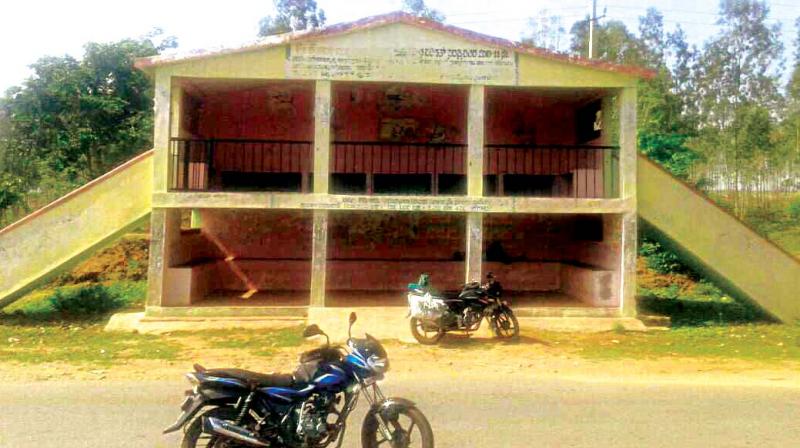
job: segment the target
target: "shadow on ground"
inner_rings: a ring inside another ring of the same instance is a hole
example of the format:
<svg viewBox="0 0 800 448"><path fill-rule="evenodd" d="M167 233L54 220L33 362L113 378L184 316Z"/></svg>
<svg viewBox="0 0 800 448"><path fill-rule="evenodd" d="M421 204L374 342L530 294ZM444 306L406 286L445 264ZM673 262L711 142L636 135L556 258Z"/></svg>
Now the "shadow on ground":
<svg viewBox="0 0 800 448"><path fill-rule="evenodd" d="M437 345L443 348L448 349L481 348L490 348L499 345L537 345L550 346L550 342L538 338L522 335L514 339L509 339L491 338L455 333L448 333L441 339Z"/></svg>
<svg viewBox="0 0 800 448"><path fill-rule="evenodd" d="M750 304L737 302L702 301L677 298L638 297L638 309L640 314L653 314L671 317L671 325L675 327L686 326L720 325L738 323L755 323L772 322L771 318L758 308Z"/></svg>

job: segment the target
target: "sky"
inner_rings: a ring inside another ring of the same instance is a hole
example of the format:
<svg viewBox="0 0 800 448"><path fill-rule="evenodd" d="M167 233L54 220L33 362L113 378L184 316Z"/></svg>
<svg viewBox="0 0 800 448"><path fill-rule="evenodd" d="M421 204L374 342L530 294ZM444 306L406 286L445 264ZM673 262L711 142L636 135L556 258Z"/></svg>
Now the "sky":
<svg viewBox="0 0 800 448"><path fill-rule="evenodd" d="M269 0L139 0L133 1L99 0L5 0L0 6L0 15L3 19L0 28L0 92L20 83L32 73L28 66L41 57L69 55L80 58L83 44L90 41L105 42L144 35L155 27L163 28L165 34L177 36L180 51L234 46L255 40L260 18L274 12L273 2ZM547 10L549 15L561 15L565 29L591 12L591 0L425 0L429 6L441 10L447 17L447 23L487 34L518 41L526 30L529 17L538 16L541 10ZM630 30L638 30L638 18L652 5L664 14L666 30L671 30L679 22L686 32L690 42L700 45L714 34L718 0L598 0L598 16L605 9L607 19L623 20ZM344 22L400 9L403 0L317 0L319 6L325 10L329 24ZM769 0L771 7L770 21L780 23L788 57L793 50L791 43L796 32L793 25L796 17L800 16L800 0Z"/></svg>

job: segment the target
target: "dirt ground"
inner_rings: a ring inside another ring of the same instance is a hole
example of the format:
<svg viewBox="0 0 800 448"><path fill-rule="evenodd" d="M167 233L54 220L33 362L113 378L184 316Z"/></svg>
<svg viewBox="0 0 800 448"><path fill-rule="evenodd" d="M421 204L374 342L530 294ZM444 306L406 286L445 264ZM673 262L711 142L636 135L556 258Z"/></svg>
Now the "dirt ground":
<svg viewBox="0 0 800 448"><path fill-rule="evenodd" d="M384 341L392 365L389 375L401 377L454 377L499 376L551 379L555 378L599 382L647 383L652 381L681 384L735 384L800 388L800 360L767 363L751 360L671 356L640 359L599 359L582 356L581 349L559 337L555 338L535 332L523 332L518 342L510 343L479 337L448 336L437 346L425 346L395 341ZM108 367L60 363L21 364L0 361L0 381L119 380L166 380L180 378L196 362L208 367L234 367L266 372L292 371L301 351L316 347L318 343L308 342L292 347L266 347L268 354L258 355L251 352L261 347L248 347L246 341L242 347L215 348L202 334L164 335L165 340L177 340L184 348L175 360L148 360L136 359L122 360ZM600 336L614 343L613 335Z"/></svg>

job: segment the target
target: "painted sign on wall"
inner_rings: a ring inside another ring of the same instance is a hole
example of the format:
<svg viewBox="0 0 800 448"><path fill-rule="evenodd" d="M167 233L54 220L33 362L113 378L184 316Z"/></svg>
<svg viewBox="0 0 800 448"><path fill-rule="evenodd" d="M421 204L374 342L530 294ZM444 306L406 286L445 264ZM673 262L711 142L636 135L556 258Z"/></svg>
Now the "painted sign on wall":
<svg viewBox="0 0 800 448"><path fill-rule="evenodd" d="M515 84L516 64L515 54L507 49L478 46L466 41L404 25L393 25L313 42L304 42L292 44L287 54L287 77L305 79L355 80L411 80L448 83Z"/></svg>

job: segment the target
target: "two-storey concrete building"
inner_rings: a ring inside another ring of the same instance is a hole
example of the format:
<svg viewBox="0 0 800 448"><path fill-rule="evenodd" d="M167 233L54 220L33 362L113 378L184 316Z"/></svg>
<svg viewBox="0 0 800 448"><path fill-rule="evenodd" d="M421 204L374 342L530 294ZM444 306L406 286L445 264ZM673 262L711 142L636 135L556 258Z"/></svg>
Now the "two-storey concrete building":
<svg viewBox="0 0 800 448"><path fill-rule="evenodd" d="M149 316L227 315L308 317L314 321L361 307L363 313L404 316L405 286L423 272L431 273L433 285L446 290L493 271L521 316L576 316L621 317L634 315L636 231L636 84L645 71L568 57L396 12L314 31L275 36L242 48L139 60L137 66L155 78L156 106L151 258L147 310Z"/></svg>

